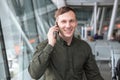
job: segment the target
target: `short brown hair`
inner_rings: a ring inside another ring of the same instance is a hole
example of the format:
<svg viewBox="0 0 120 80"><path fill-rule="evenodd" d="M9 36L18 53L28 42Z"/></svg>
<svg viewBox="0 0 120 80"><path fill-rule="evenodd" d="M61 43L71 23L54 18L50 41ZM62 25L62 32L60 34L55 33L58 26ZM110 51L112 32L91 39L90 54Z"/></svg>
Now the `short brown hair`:
<svg viewBox="0 0 120 80"><path fill-rule="evenodd" d="M73 11L75 14L75 10L70 7L65 6L60 8L55 12L55 19L60 15L70 11Z"/></svg>

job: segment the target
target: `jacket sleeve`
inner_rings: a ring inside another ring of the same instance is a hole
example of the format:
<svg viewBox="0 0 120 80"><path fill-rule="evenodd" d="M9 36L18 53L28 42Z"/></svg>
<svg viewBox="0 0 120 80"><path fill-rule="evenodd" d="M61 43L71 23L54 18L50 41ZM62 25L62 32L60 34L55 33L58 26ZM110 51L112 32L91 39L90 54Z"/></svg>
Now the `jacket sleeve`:
<svg viewBox="0 0 120 80"><path fill-rule="evenodd" d="M38 45L35 52L33 56L33 58L29 65L28 70L30 74L33 79L39 79L44 73L46 69L49 64L49 56L53 49L53 47L51 45L47 44L42 44Z"/></svg>
<svg viewBox="0 0 120 80"><path fill-rule="evenodd" d="M97 65L94 57L90 48L90 46L88 50L87 50L89 54L88 57L88 58L85 64L84 68L87 79L88 80L104 80L101 75L99 71L99 69Z"/></svg>

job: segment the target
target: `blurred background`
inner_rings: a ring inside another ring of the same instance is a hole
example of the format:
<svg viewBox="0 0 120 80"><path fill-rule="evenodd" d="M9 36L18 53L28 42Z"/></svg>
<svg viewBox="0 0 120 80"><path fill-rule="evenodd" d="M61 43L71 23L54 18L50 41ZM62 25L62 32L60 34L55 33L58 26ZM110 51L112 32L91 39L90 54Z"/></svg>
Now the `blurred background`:
<svg viewBox="0 0 120 80"><path fill-rule="evenodd" d="M75 36L80 39L87 41L90 46L97 62L99 68L102 75L105 80L119 80L119 75L116 73L120 72L117 68L119 65L118 61L120 57L120 0L0 0L0 66L0 80L32 80L28 72L28 65L32 58L32 56L37 45L39 43L47 38L46 34L47 34L49 28L55 24L54 14L57 9L63 6L69 6L75 9L77 16L78 22L78 26L75 33Z"/></svg>

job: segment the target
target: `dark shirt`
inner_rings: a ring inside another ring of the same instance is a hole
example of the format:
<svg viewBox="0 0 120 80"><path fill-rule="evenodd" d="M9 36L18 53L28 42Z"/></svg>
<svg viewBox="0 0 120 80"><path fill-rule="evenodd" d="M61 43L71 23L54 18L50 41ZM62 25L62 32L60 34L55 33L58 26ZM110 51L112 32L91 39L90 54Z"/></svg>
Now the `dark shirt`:
<svg viewBox="0 0 120 80"><path fill-rule="evenodd" d="M99 38L98 34L96 33L94 36L94 38L95 40Z"/></svg>
<svg viewBox="0 0 120 80"><path fill-rule="evenodd" d="M30 74L34 79L39 79L44 73L45 77L45 80L83 80L83 74L84 72L88 80L103 80L99 72L99 70L97 66L90 47L85 41L77 39L78 38L73 37L73 39L70 46L68 46L66 42L60 38L56 40L58 41L57 42L54 47L53 47L47 43L47 39L46 41L44 41L37 46L37 49L33 57L33 59L31 63L30 64L28 69Z"/></svg>

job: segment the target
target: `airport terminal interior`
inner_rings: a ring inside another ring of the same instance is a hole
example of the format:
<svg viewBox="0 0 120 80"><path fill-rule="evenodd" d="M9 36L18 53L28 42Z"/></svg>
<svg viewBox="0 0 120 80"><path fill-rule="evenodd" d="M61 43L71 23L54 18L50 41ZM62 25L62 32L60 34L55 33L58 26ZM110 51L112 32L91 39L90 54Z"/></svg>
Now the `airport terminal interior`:
<svg viewBox="0 0 120 80"><path fill-rule="evenodd" d="M47 33L50 27L54 25L55 25L55 21L54 14L57 9L63 6L67 6L72 7L75 11L77 15L78 25L74 35L78 38L81 39L85 40L90 46L92 50L93 55L94 55L101 74L104 79L105 80L120 80L120 61L118 64L118 62L120 58L120 0L0 0L0 66L0 80L35 80L30 77L30 76L28 72L28 66L32 59L35 50L37 45L44 40L47 39ZM43 78L42 78L38 80L43 80Z"/></svg>

